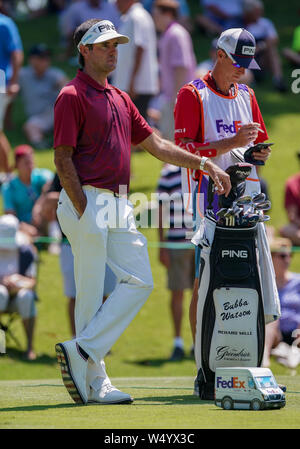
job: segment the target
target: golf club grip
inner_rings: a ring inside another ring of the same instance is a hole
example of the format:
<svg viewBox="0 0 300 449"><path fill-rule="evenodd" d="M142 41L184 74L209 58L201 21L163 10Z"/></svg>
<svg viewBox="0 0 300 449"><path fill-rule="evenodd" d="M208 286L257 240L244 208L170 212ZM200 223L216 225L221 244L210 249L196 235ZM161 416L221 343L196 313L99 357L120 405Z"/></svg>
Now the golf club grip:
<svg viewBox="0 0 300 449"><path fill-rule="evenodd" d="M207 196L208 204L207 209L212 209L213 207L214 191L214 183L212 179L213 178L209 178L208 188L208 192Z"/></svg>

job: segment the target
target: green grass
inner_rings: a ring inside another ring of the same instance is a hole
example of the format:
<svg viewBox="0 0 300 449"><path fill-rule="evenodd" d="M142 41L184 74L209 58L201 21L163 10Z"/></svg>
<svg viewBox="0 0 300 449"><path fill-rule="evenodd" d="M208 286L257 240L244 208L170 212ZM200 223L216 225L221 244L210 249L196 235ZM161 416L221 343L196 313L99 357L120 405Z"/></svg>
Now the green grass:
<svg viewBox="0 0 300 449"><path fill-rule="evenodd" d="M38 356L35 362L27 362L22 359L24 337L20 320L14 323L13 328L21 343L20 349L11 341L7 340L7 354L0 356L0 428L162 428L294 428L299 427L299 368L293 372L272 360L271 368L277 379L288 385L287 406L283 410L256 414L247 412L223 412L210 403L201 402L191 395L195 370L195 362L188 355L182 363L169 363L167 359L172 348L172 328L169 306L169 293L166 287L166 272L158 260L158 249L153 246L158 239L157 230L143 229L149 243L149 252L155 287L151 296L136 318L112 348L112 353L106 360L108 374L116 380L117 386L124 388L135 396L136 402L130 407L105 407L105 415L100 407L74 407L62 384L54 353L54 344L70 337L66 299L63 294L62 281L58 258L42 250L39 274L38 292L40 300L37 304L38 314L35 338L35 346ZM284 185L287 177L299 171L299 165L294 153L300 149L299 135L300 95L288 94L282 95L273 91L269 79L255 90L271 140L275 143L271 158L261 172L268 183L272 201L271 224L277 229L286 222L286 216L283 204ZM36 42L45 41L54 49L54 64L64 69L72 78L77 70L58 61L59 38L54 17L44 17L30 21L19 22L19 26L26 51ZM144 192L149 197L155 189L162 164L147 153L133 153L131 192ZM299 6L295 0L281 3L266 0L265 5L269 16L274 19L281 38L281 47L290 44L293 27L298 24L298 18L294 12ZM13 108L14 128L7 133L13 146L25 142L22 130L24 116L21 101L17 99ZM191 344L191 338L188 320L188 310L191 292L186 290L184 304L183 335L187 352ZM36 151L36 166L54 169L53 149ZM210 39L198 34L194 38L198 61L206 58ZM300 254L295 252L291 269L300 272ZM291 69L284 63L285 78L291 83Z"/></svg>
<svg viewBox="0 0 300 449"><path fill-rule="evenodd" d="M36 381L12 381L0 382L0 399L1 429L79 429L215 429L217 424L217 429L299 429L300 411L299 399L300 389L300 380L295 377L279 376L279 380L286 383L288 388L286 395L288 406L279 410L272 410L256 412L234 410L229 412L215 406L212 401L201 401L193 395L192 387L193 377L175 377L153 377L118 378L112 379L115 384L135 397L135 402L130 405L102 407L98 405L75 406L61 382L56 379L48 379Z"/></svg>

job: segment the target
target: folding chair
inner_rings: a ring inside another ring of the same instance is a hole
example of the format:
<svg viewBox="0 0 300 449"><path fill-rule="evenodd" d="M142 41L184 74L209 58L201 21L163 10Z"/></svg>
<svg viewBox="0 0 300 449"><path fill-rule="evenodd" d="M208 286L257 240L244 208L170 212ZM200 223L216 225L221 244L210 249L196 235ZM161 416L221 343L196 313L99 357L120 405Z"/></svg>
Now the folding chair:
<svg viewBox="0 0 300 449"><path fill-rule="evenodd" d="M10 313L4 312L2 312L0 318L0 329L4 331L7 339L10 340L14 341L14 342L18 348L22 348L20 342L16 336L14 334L12 330L12 325L16 320L21 318L17 312ZM7 320L3 319L1 319L3 314L8 316Z"/></svg>

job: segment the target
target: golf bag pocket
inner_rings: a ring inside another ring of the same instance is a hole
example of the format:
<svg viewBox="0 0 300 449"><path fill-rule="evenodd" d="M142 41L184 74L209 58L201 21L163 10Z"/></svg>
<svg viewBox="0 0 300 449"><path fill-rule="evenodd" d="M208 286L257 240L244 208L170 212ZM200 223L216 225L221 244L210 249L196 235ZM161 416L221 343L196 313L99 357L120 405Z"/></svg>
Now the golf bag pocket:
<svg viewBox="0 0 300 449"><path fill-rule="evenodd" d="M203 399L213 399L214 389L215 371L217 367L260 366L264 348L264 313L256 245L256 227L244 229L217 227L211 247L202 249L199 282L195 347L195 356L198 374L197 378L199 389L199 396Z"/></svg>

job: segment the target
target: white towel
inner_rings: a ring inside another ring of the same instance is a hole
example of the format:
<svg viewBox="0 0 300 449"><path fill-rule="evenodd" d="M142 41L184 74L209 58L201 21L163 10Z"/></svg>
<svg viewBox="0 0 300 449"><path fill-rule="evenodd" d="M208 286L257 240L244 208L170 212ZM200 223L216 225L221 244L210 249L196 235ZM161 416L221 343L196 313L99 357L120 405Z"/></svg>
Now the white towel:
<svg viewBox="0 0 300 449"><path fill-rule="evenodd" d="M259 264L261 279L261 284L263 301L265 317L265 324L276 320L281 316L280 302L275 278L275 274L270 249L264 223L258 223L257 243L259 256Z"/></svg>

